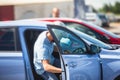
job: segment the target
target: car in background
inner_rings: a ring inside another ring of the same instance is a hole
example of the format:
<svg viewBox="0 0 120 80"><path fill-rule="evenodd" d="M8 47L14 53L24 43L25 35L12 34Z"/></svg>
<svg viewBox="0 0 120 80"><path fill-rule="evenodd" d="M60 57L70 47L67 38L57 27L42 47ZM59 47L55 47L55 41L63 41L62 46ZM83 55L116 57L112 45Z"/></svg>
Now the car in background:
<svg viewBox="0 0 120 80"><path fill-rule="evenodd" d="M113 33L101 27L86 21L76 19L68 18L41 18L37 19L34 20L37 20L42 21L40 20L44 21L48 21L51 22L60 21L64 23L66 27L68 27L75 28L75 29L87 34L91 36L104 42L108 44L120 44L120 36Z"/></svg>
<svg viewBox="0 0 120 80"><path fill-rule="evenodd" d="M109 22L116 22L117 20L115 14L111 13L107 13L106 15L109 20Z"/></svg>
<svg viewBox="0 0 120 80"><path fill-rule="evenodd" d="M80 37L86 41L87 42L91 44L93 44L98 46L104 49L109 50L115 50L119 48L120 48L120 45L115 45L107 44L97 39L93 38L93 37L86 34L77 30L73 28L67 28L69 29L75 33Z"/></svg>
<svg viewBox="0 0 120 80"><path fill-rule="evenodd" d="M85 13L85 20L86 20L95 24L102 27L109 27L109 21L105 14L101 13Z"/></svg>

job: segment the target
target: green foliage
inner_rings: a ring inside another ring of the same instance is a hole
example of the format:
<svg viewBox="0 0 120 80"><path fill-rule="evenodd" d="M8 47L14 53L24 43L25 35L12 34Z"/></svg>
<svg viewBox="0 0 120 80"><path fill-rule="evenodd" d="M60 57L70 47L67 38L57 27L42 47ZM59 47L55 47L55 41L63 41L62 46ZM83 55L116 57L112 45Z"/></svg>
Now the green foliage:
<svg viewBox="0 0 120 80"><path fill-rule="evenodd" d="M101 12L106 12L104 13L109 12L111 12L116 14L120 14L120 2L116 2L115 5L112 6L111 4L106 4L100 9L98 10Z"/></svg>
<svg viewBox="0 0 120 80"><path fill-rule="evenodd" d="M117 2L114 7L114 13L119 14L120 14L120 2Z"/></svg>

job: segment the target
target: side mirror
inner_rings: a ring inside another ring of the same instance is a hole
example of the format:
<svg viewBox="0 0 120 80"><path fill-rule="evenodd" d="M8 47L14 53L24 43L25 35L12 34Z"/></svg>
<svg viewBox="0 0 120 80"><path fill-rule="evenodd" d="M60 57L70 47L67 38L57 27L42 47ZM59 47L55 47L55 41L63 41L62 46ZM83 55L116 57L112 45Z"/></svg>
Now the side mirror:
<svg viewBox="0 0 120 80"><path fill-rule="evenodd" d="M90 49L91 53L99 53L101 50L102 49L98 46L92 44L91 46L90 44Z"/></svg>

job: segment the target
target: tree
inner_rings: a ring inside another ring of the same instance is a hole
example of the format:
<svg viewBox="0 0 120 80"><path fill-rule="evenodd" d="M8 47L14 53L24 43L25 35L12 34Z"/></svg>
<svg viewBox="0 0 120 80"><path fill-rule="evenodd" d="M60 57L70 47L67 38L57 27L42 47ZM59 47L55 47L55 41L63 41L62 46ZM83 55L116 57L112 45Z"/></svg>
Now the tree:
<svg viewBox="0 0 120 80"><path fill-rule="evenodd" d="M103 9L105 12L109 12L110 10L110 9L109 5L105 4L103 8Z"/></svg>
<svg viewBox="0 0 120 80"><path fill-rule="evenodd" d="M115 5L107 4L106 4L100 9L98 10L101 12L106 12L104 13L108 12L111 12L116 14L120 14L120 2L116 2Z"/></svg>
<svg viewBox="0 0 120 80"><path fill-rule="evenodd" d="M116 2L114 7L113 8L113 12L117 14L120 14L120 2Z"/></svg>

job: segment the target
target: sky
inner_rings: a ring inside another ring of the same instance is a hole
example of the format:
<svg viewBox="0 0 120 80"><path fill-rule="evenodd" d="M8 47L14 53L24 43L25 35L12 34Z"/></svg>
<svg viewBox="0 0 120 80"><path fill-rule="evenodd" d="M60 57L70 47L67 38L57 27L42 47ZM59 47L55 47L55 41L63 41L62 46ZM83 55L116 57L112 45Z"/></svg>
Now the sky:
<svg viewBox="0 0 120 80"><path fill-rule="evenodd" d="M85 0L85 2L87 5L91 5L96 9L97 9L101 8L104 4L109 4L114 5L116 1L117 3L117 1L120 2L120 0Z"/></svg>

